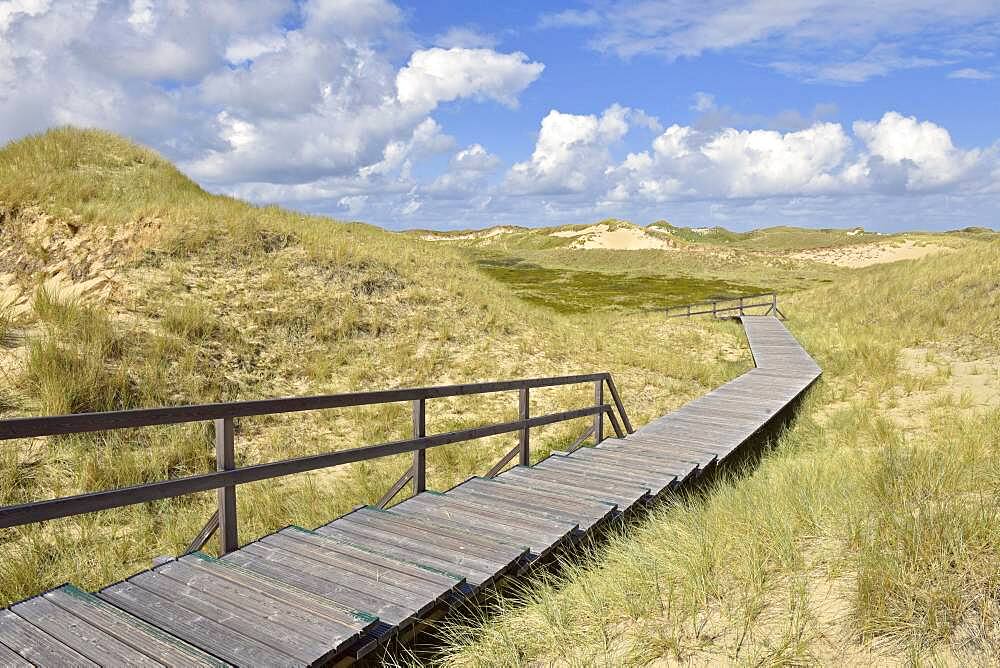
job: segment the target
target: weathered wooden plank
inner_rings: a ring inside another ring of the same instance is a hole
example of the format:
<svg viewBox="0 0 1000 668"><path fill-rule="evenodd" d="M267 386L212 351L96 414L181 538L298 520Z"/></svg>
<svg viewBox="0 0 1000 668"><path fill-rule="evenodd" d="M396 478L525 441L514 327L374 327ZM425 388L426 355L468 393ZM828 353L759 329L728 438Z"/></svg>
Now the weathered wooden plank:
<svg viewBox="0 0 1000 668"><path fill-rule="evenodd" d="M596 502L608 505L612 508L612 515L616 516L619 512L618 503L601 494L596 494L590 491L562 483L557 483L539 478L530 481L513 476L509 477L499 477L492 480L516 490L530 497L533 493L538 492L545 494L557 495L569 501L578 500L585 503ZM513 471L521 467L516 467Z"/></svg>
<svg viewBox="0 0 1000 668"><path fill-rule="evenodd" d="M663 481L668 486L687 476L698 465L693 463L682 465L675 462L666 463L651 457L644 458L637 455L624 454L611 451L601 451L590 447L570 454L553 453L554 456L559 456L574 462L604 467L611 471L627 474L629 478L637 480L642 484L659 484Z"/></svg>
<svg viewBox="0 0 1000 668"><path fill-rule="evenodd" d="M419 540L434 541L437 545L479 561L481 565L493 568L506 565L524 555L524 546L503 542L483 536L472 536L467 533L440 526L418 526L398 515L393 515L388 511L380 511L369 508L361 508L341 518L338 522L353 523L370 527Z"/></svg>
<svg viewBox="0 0 1000 668"><path fill-rule="evenodd" d="M108 587L99 593L99 597L123 609L200 648L236 665L273 665L284 666L299 665L299 661L256 640L257 633L241 634L208 617L193 612L163 597L128 581Z"/></svg>
<svg viewBox="0 0 1000 668"><path fill-rule="evenodd" d="M637 494L637 499L646 497L653 493L651 486L589 472L583 472L570 467L562 467L558 463L545 460L530 469L531 473L540 476L546 476L554 480L562 480L586 488L596 490L602 490L608 493L623 493L622 490L632 490Z"/></svg>
<svg viewBox="0 0 1000 668"><path fill-rule="evenodd" d="M724 451L725 447L717 442L706 443L699 439L691 438L682 439L655 434L651 432L647 433L639 431L624 440L607 439L602 443L593 447L600 450L626 450L638 452L646 451L655 454L678 457L682 461L690 461L694 463L704 464L717 456L720 451Z"/></svg>
<svg viewBox="0 0 1000 668"><path fill-rule="evenodd" d="M284 661L307 665L325 656L329 648L323 646L314 639L296 630L290 625L281 624L279 619L269 619L266 614L241 605L231 603L226 599L207 596L199 588L190 587L157 571L147 571L129 579L130 583L148 592L159 596L187 610L198 617L214 621L230 630L227 640L234 643L243 641L239 636L251 637L284 657Z"/></svg>
<svg viewBox="0 0 1000 668"><path fill-rule="evenodd" d="M368 548L390 557L413 560L430 567L453 573L466 579L471 586L479 587L494 580L501 572L482 567L461 558L461 556L442 551L432 545L425 545L388 532L378 532L347 524L340 525L333 523L315 529L320 533L333 539L364 545Z"/></svg>
<svg viewBox="0 0 1000 668"><path fill-rule="evenodd" d="M493 517L497 523L504 524L515 528L526 529L538 533L565 536L577 529L578 525L574 523L537 517L533 518L521 513L514 513L497 508L492 510L482 505L469 500L465 500L438 493L429 493L428 497L415 497L407 501L427 500L450 507L478 513Z"/></svg>
<svg viewBox="0 0 1000 668"><path fill-rule="evenodd" d="M459 498L445 498L437 499L421 496L408 500L399 506L399 512L415 522L419 522L422 515L428 515L447 524L461 526L464 530L482 534L489 533L508 536L508 540L516 540L527 546L536 555L544 554L574 531L577 525L563 525L572 527L560 532L543 531L526 526L517 526L517 519L507 515L498 515L502 510L496 507L491 511L483 506L465 502Z"/></svg>
<svg viewBox="0 0 1000 668"><path fill-rule="evenodd" d="M409 505L399 509L400 515L404 518L418 523L422 520L428 520L442 526L489 535L503 535L506 540L524 545L534 555L545 553L552 547L554 541L529 532L502 525L492 525L485 522L482 517L422 500L418 503Z"/></svg>
<svg viewBox="0 0 1000 668"><path fill-rule="evenodd" d="M375 573L365 564L361 564L316 550L309 545L280 534L275 534L261 539L260 543L281 552L290 553L307 568L323 568L349 580L365 591L378 591L383 599L407 603L418 611L429 606L443 594L437 589L430 590L423 581L412 582L402 581L391 573Z"/></svg>
<svg viewBox="0 0 1000 668"><path fill-rule="evenodd" d="M408 621L428 608L434 599L426 596L422 597L387 583L380 583L376 581L319 561L294 551L287 546L270 543L259 542L253 544L248 554L255 558L265 560L269 563L320 578L341 587L332 598L362 609L378 616L380 620L399 625Z"/></svg>
<svg viewBox="0 0 1000 668"><path fill-rule="evenodd" d="M23 658L38 666L98 666L95 663L9 610L5 610L0 613L0 642Z"/></svg>
<svg viewBox="0 0 1000 668"><path fill-rule="evenodd" d="M5 645L0 642L0 665L10 668L34 668L34 665Z"/></svg>
<svg viewBox="0 0 1000 668"><path fill-rule="evenodd" d="M329 549L312 541L306 540L295 532L281 532L270 537L265 537L262 542L270 540L276 544L285 544L288 549L321 562L368 579L394 586L433 601L439 600L455 590L460 581L456 578L448 578L444 583L432 581L428 579L397 568L387 567L369 560Z"/></svg>
<svg viewBox="0 0 1000 668"><path fill-rule="evenodd" d="M414 618L415 610L381 598L371 592L363 591L356 586L352 587L336 574L319 567L305 569L299 561L282 552L259 543L252 543L239 551L226 556L226 560L276 580L288 583L298 588L369 613L390 624L402 626Z"/></svg>
<svg viewBox="0 0 1000 668"><path fill-rule="evenodd" d="M302 597L292 597L289 587L280 587L273 589L252 586L250 578L244 578L241 583L222 576L226 569L204 569L196 559L168 563L156 569L156 574L170 578L191 589L202 591L212 600L222 600L247 610L252 610L254 614L278 625L287 628L306 639L316 640L316 648L326 651L357 636L359 630L330 619L324 607L312 605L301 605Z"/></svg>
<svg viewBox="0 0 1000 668"><path fill-rule="evenodd" d="M520 509L524 512L533 513L577 523L581 530L588 530L613 512L613 507L607 504L579 502L571 502L562 497L551 495L538 491L531 497L498 483L480 478L472 478L448 491L448 493L478 500L482 503L495 503L512 510Z"/></svg>
<svg viewBox="0 0 1000 668"><path fill-rule="evenodd" d="M589 480L601 482L610 486L631 485L647 489L649 494L655 495L674 481L675 476L669 476L669 483L665 477L650 475L644 476L652 480L644 480L638 479L628 472L617 470L605 463L593 460L576 459L571 456L563 456L553 455L535 465L537 469L584 477Z"/></svg>
<svg viewBox="0 0 1000 668"><path fill-rule="evenodd" d="M641 467L649 466L662 473L686 474L711 459L712 455L707 455L702 452L695 453L667 446L663 447L651 446L626 442L626 443L611 444L610 447L583 447L572 454L577 455L614 459L630 462Z"/></svg>
<svg viewBox="0 0 1000 668"><path fill-rule="evenodd" d="M71 614L43 597L39 596L13 606L11 610L22 618L80 654L100 665L121 665L162 666L163 664L138 651L98 628Z"/></svg>
<svg viewBox="0 0 1000 668"><path fill-rule="evenodd" d="M605 484L578 476L534 468L523 470L519 467L506 472L501 478L520 480L530 485L533 480L558 484L587 492L591 497L609 500L617 504L620 509L627 510L641 500L649 495L649 488L626 486L626 485L609 487Z"/></svg>
<svg viewBox="0 0 1000 668"><path fill-rule="evenodd" d="M672 453L677 457L681 464L706 468L727 452L727 449L719 448L714 452L708 452L701 450L688 449L682 446L667 446L651 445L638 441L627 445L602 443L592 449L599 452L611 452L625 456L633 456L640 457L647 456L654 457Z"/></svg>
<svg viewBox="0 0 1000 668"><path fill-rule="evenodd" d="M541 468L546 468L559 471L573 472L594 479L602 479L617 483L629 483L646 487L650 490L650 494L657 495L677 481L677 475L657 475L649 471L640 472L615 466L603 461L580 458L575 458L571 455L565 456L554 455L536 465Z"/></svg>
<svg viewBox="0 0 1000 668"><path fill-rule="evenodd" d="M415 555L426 555L449 565L448 570L461 574L474 584L484 582L483 574L487 574L486 580L491 579L511 566L516 560L500 560L496 557L486 558L470 553L468 549L455 549L455 541L447 541L437 533L419 530L407 530L397 525L376 524L371 522L346 521L342 519L316 530L331 536L330 528L348 533L356 538L368 539L403 549L405 554L412 550L413 558L419 558ZM525 547L520 554L525 557L528 551Z"/></svg>
<svg viewBox="0 0 1000 668"><path fill-rule="evenodd" d="M297 526L289 526L278 533L313 545L336 554L370 563L378 569L395 571L425 581L442 588L455 588L461 585L464 579L460 576L431 568L413 561L393 558L354 546L335 541L326 536Z"/></svg>
<svg viewBox="0 0 1000 668"><path fill-rule="evenodd" d="M645 471L649 471L661 476L671 476L675 479L682 480L699 468L697 463L682 463L670 460L656 458L652 456L646 456L636 453L624 453L611 450L601 450L594 448L582 448L570 455L577 459L598 461L622 468L637 475Z"/></svg>
<svg viewBox="0 0 1000 668"><path fill-rule="evenodd" d="M44 597L59 607L162 663L171 666L225 666L224 662L140 619L102 600L71 585L64 586L45 593Z"/></svg>

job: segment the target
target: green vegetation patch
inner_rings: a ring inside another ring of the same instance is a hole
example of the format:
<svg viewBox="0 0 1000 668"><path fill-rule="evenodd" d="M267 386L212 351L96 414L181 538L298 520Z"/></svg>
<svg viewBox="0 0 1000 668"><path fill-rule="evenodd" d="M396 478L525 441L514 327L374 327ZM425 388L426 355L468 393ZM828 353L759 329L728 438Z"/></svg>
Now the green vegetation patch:
<svg viewBox="0 0 1000 668"><path fill-rule="evenodd" d="M765 287L722 280L684 276L614 274L592 271L543 267L518 257L490 255L477 258L476 263L480 269L493 278L509 286L518 297L531 303L549 308L561 313L579 313L597 310L619 309L638 310L660 308L708 299L725 298L769 291Z"/></svg>

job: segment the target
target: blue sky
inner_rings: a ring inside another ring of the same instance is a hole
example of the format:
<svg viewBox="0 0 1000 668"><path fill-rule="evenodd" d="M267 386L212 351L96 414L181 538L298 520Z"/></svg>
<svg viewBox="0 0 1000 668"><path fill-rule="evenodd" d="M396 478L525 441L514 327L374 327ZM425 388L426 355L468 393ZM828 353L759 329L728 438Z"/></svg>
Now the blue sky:
<svg viewBox="0 0 1000 668"><path fill-rule="evenodd" d="M329 0L238 2L15 0L0 3L0 142L62 124L103 127L152 145L211 191L392 227L469 228L501 224L552 225L621 217L643 225L661 218L689 226L721 224L734 229L780 224L898 229L948 229L970 225L996 226L1000 189L1000 8L992 1L751 0L746 2L651 0L628 3L478 3Z"/></svg>

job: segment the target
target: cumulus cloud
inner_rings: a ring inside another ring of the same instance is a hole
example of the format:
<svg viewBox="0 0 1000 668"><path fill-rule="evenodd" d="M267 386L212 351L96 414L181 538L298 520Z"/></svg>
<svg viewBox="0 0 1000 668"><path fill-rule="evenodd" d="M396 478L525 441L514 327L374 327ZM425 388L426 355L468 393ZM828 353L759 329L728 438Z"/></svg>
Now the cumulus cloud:
<svg viewBox="0 0 1000 668"><path fill-rule="evenodd" d="M521 53L500 53L488 48L414 49L415 41L405 28L403 12L388 0L264 0L250 4L229 0L206 3L157 3L141 0L81 4L62 0L45 3L23 0L0 5L0 141L58 124L98 126L122 132L163 150L195 178L220 190L241 185L261 193L267 190L262 184L319 184L397 171L424 155L453 148L430 115L440 104L459 99L492 100L516 107L518 95L540 75L544 66ZM297 197L326 190L316 185L291 191ZM436 130L434 141L420 139L427 127Z"/></svg>
<svg viewBox="0 0 1000 668"><path fill-rule="evenodd" d="M536 144L530 160L514 164L506 178L507 186L512 192L554 194L584 191L599 178L610 161L610 148L628 133L630 117L637 116L648 126L648 116L616 104L603 111L602 116L569 114L552 109L542 121Z"/></svg>
<svg viewBox="0 0 1000 668"><path fill-rule="evenodd" d="M879 176L891 183L902 183L906 190L915 191L930 189L958 182L980 163L982 152L976 149L965 151L955 148L948 130L929 121L919 121L914 117L906 117L896 112L888 112L878 122L858 121L853 124L854 133L864 142L867 155L863 157L863 166L855 167L877 185Z"/></svg>
<svg viewBox="0 0 1000 668"><path fill-rule="evenodd" d="M893 191L916 193L967 183L985 165L985 153L980 149L964 150L955 147L947 130L933 123L889 111L878 121L855 121L851 137L840 124L820 121L802 130L786 132L725 128L708 132L687 126L673 125L653 140L650 150L629 154L621 163L608 170L607 199L618 201L640 198L658 202L681 199L745 199L787 196L853 195Z"/></svg>
<svg viewBox="0 0 1000 668"><path fill-rule="evenodd" d="M19 0L0 4L0 142L61 123L105 127L155 146L208 188L257 201L284 203L306 210L367 219L385 225L578 222L605 215L662 217L696 211L713 219L757 221L778 215L797 222L818 214L836 220L847 211L896 210L906 194L934 216L945 216L949 206L965 212L1000 192L1000 144L967 149L956 144L946 127L894 111L850 124L830 123L835 111L829 104L804 111L789 109L770 116L741 113L720 104L710 92L696 93L691 101L696 120L666 127L656 115L615 103L602 110L556 108L527 121L538 126L534 145L501 157L485 132L457 142L440 107L459 100L488 101L515 108L523 91L543 75L544 65L524 53L498 51L496 39L472 26L453 27L424 44L407 26L408 14L387 0L283 0L190 2ZM978 2L925 6L913 13L894 3L874 9L872 24L850 20L860 3L783 3L781 11L741 13L727 3L679 1L672 14L653 1L621 6L615 2L543 16L538 27L592 31L595 47L629 56L615 35L628 35L637 51L675 58L721 48L740 48L760 62L778 62L764 42L816 44L818 51L835 46L841 35L857 35L859 46L822 61L787 60L794 76L859 80L901 67L925 65L922 54L875 40L913 34L936 16L945 33L977 13ZM961 67L976 49L963 42L947 53L952 78L983 79L992 69ZM818 34L818 6L830 15L839 35ZM973 34L982 49L992 39Z"/></svg>
<svg viewBox="0 0 1000 668"><path fill-rule="evenodd" d="M486 49L450 48L450 49L435 48L414 52L407 66L399 71L396 80L399 101L403 104L432 110L438 103L464 97L479 99L492 99L511 107L517 106L517 95L541 75L545 65L537 62L530 62L527 56L520 52L505 54Z"/></svg>
<svg viewBox="0 0 1000 668"><path fill-rule="evenodd" d="M500 158L490 153L480 144L473 144L454 154L450 160L449 169L438 177L425 188L426 193L435 198L456 200L474 198L489 189L487 179L501 164Z"/></svg>

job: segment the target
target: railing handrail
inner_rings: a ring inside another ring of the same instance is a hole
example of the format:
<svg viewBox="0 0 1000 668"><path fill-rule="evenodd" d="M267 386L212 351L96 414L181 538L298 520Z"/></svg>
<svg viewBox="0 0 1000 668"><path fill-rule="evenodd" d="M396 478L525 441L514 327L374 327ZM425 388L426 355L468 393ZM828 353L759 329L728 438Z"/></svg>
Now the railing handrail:
<svg viewBox="0 0 1000 668"><path fill-rule="evenodd" d="M777 294L774 292L768 292L766 293L762 293L747 295L739 295L732 297L722 297L699 300L684 304L669 306L664 308L663 310L669 310L681 308L691 305L716 303L730 301L736 301L740 299L753 299L761 297L770 297Z"/></svg>
<svg viewBox="0 0 1000 668"><path fill-rule="evenodd" d="M680 305L670 306L655 310L664 312L667 318L678 317L689 317L695 315L710 314L715 315L732 311L739 311L740 315L744 315L745 309L757 307L769 307L766 315L776 312L783 317L777 306L777 292L770 292L750 295L703 300ZM766 302L747 303L747 301L761 298L769 298ZM711 309L699 310L692 310L692 307L700 307L710 305ZM735 301L736 305L719 306Z"/></svg>
<svg viewBox="0 0 1000 668"><path fill-rule="evenodd" d="M584 383L611 378L608 372L511 380L321 395L133 409L51 416L10 418L0 421L0 440L68 434L256 416L410 401L418 399L438 398Z"/></svg>
<svg viewBox="0 0 1000 668"><path fill-rule="evenodd" d="M428 436L246 466L228 470L211 472L126 487L4 507L0 507L0 528L4 528L121 507L241 484L394 455L466 441L608 412L612 408L606 404L545 415L527 419L478 427Z"/></svg>
<svg viewBox="0 0 1000 668"><path fill-rule="evenodd" d="M216 527L223 529L222 552L236 548L235 485L406 453L418 453L412 469L414 481L423 479L423 453L429 448L513 432L521 432L522 464L527 458L527 429L588 416L594 417L596 433L600 434L600 421L606 413L619 438L625 435L613 413L616 408L628 433L633 431L610 372L316 396L155 408L70 415L0 420L0 439L66 434L211 420L215 421L218 471L71 496L0 507L0 529L218 489L220 509L195 541L204 543ZM323 409L412 401L415 407L414 438L239 467L235 467L233 455L233 418ZM520 420L491 424L438 434L423 434L423 404L425 399L499 392L519 389L521 400ZM596 405L528 418L527 389L587 383L596 384ZM615 406L603 402L603 386L606 382Z"/></svg>

